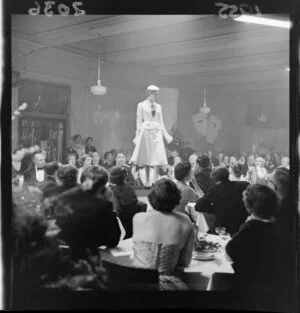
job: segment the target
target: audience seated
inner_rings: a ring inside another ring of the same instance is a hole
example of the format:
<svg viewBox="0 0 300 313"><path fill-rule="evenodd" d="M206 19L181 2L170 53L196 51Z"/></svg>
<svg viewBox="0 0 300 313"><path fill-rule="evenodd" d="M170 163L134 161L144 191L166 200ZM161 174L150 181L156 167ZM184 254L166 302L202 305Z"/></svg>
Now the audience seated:
<svg viewBox="0 0 300 313"><path fill-rule="evenodd" d="M45 179L41 188L44 192L45 191L50 188L57 186L58 186L59 179L58 178L57 173L59 169L59 167L58 162L50 162L45 165Z"/></svg>
<svg viewBox="0 0 300 313"><path fill-rule="evenodd" d="M77 163L78 164L76 160L76 154L72 153L68 154L66 156L66 164L75 166L76 167L77 167Z"/></svg>
<svg viewBox="0 0 300 313"><path fill-rule="evenodd" d="M212 164L213 162L213 167L217 167L221 165L223 161L224 154L225 153L221 152L215 157L213 157Z"/></svg>
<svg viewBox="0 0 300 313"><path fill-rule="evenodd" d="M242 167L241 175L243 176L246 176L248 170L248 166L247 164L245 155L243 155L245 154L241 155L238 161L239 165L240 163Z"/></svg>
<svg viewBox="0 0 300 313"><path fill-rule="evenodd" d="M209 167L209 162L210 162L208 157L204 155L202 155L196 160L197 164L194 176L196 180L197 184L204 194L207 193L208 189L215 183L211 177L211 170Z"/></svg>
<svg viewBox="0 0 300 313"><path fill-rule="evenodd" d="M234 165L229 168L229 174L230 172L229 179L231 181L241 181L242 169L242 165L239 163L238 163Z"/></svg>
<svg viewBox="0 0 300 313"><path fill-rule="evenodd" d="M74 135L71 140L68 147L67 147L65 155L72 154L74 154L76 157L76 166L79 167L78 162L82 155L85 154L85 148L83 144L82 143L82 139L81 135L77 134L78 135Z"/></svg>
<svg viewBox="0 0 300 313"><path fill-rule="evenodd" d="M276 216L279 204L278 199L274 191L265 185L254 184L247 187L244 192L243 199L246 209L250 215L240 229L229 242L226 247L226 252L233 262L233 266L235 271L235 282L233 286L236 290L249 290L270 291L275 288L284 289L286 285L284 282L290 281L287 275L289 275L287 270L291 270L291 247L287 230L277 226L275 215Z"/></svg>
<svg viewBox="0 0 300 313"><path fill-rule="evenodd" d="M116 155L116 166L118 166L122 168L126 171L125 183L128 185L134 186L135 182L135 180L132 173L132 169L131 166L126 163L126 157L124 153L120 152Z"/></svg>
<svg viewBox="0 0 300 313"><path fill-rule="evenodd" d="M268 173L269 174L273 172L275 168L275 164L273 158L272 158L270 153L267 153L265 156L265 167Z"/></svg>
<svg viewBox="0 0 300 313"><path fill-rule="evenodd" d="M199 212L213 213L216 216L215 227L225 227L228 234L233 234L237 232L239 227L244 221L247 215L242 199L242 194L248 184L247 182L229 181L229 171L223 167L217 167L212 170L211 177L216 181L215 185L210 188L205 195L196 202L195 210Z"/></svg>
<svg viewBox="0 0 300 313"><path fill-rule="evenodd" d="M92 193L98 198L100 199L104 199L108 201L113 202L113 193L111 189L108 185L109 181L109 172L103 167L96 165L87 168L83 173L81 178L81 182L85 181L84 185L85 184L92 183L93 179L97 181L97 183L93 185L92 189ZM90 180L86 179L90 177Z"/></svg>
<svg viewBox="0 0 300 313"><path fill-rule="evenodd" d="M264 160L262 157L258 157L256 160L256 166L257 180L256 182L261 184L266 183L267 178L268 174L266 168L264 166L265 161Z"/></svg>
<svg viewBox="0 0 300 313"><path fill-rule="evenodd" d="M280 164L279 168L283 168L290 169L290 167L289 162L290 162L288 157L283 157L281 161L281 166Z"/></svg>
<svg viewBox="0 0 300 313"><path fill-rule="evenodd" d="M108 152L105 152L104 156L103 167L108 170L114 166L115 165L115 161L113 153L110 151L106 151Z"/></svg>
<svg viewBox="0 0 300 313"><path fill-rule="evenodd" d="M25 154L25 149L23 145L21 145L12 152L12 176L13 178L17 176L18 175L23 175L24 172L27 168L25 166L24 162L21 162L24 160Z"/></svg>
<svg viewBox="0 0 300 313"><path fill-rule="evenodd" d="M43 154L39 151L34 153L33 152L32 159L33 163L32 164L24 173L24 182L29 185L32 185L38 187L38 188L42 186L45 178L45 174L44 170L45 164L45 158Z"/></svg>
<svg viewBox="0 0 300 313"><path fill-rule="evenodd" d="M113 247L118 244L121 234L116 215L113 211L113 204L103 198L96 197L94 192L98 191L98 187L103 184L101 175L99 178L96 172L88 168L82 174L81 180L84 187L78 186L67 191L58 196L56 200L56 205L54 209L56 218L56 223L61 230L58 237L70 246L72 257L75 260L88 258L89 253L95 256L98 256L98 247L103 245L109 247Z"/></svg>
<svg viewBox="0 0 300 313"><path fill-rule="evenodd" d="M192 179L192 174L193 176L191 165L189 162L183 162L176 165L174 173L176 181L175 182L177 186L181 193L181 199L179 205L172 211L177 212L186 213L186 209L185 211L186 205L190 202L196 202L202 195L203 197L203 192L199 194L192 188L188 185ZM192 222L195 223L196 221L197 214L192 215L194 216L190 216Z"/></svg>
<svg viewBox="0 0 300 313"><path fill-rule="evenodd" d="M289 172L290 171L285 168L277 168L270 176L268 179L269 184L268 184L270 188L274 189L279 199L279 210L278 215L284 219L289 226L290 229L294 228L293 227L293 215L290 198L289 195Z"/></svg>
<svg viewBox="0 0 300 313"><path fill-rule="evenodd" d="M196 153L194 153L189 156L189 161L192 167L192 169L194 172L197 164L196 161L198 157Z"/></svg>
<svg viewBox="0 0 300 313"><path fill-rule="evenodd" d="M134 216L138 211L138 199L136 195L135 190L131 186L126 184L125 181L127 174L126 169L116 166L110 170L109 182L110 180L110 186L112 190L114 198L114 209L117 215L120 219L125 229L126 234L124 239L131 238L133 230L132 229L132 221Z"/></svg>
<svg viewBox="0 0 300 313"><path fill-rule="evenodd" d="M91 153L92 159L92 165L95 165L102 166L102 162L100 158L100 156L98 152L93 152Z"/></svg>
<svg viewBox="0 0 300 313"><path fill-rule="evenodd" d="M224 155L222 164L220 165L227 168L228 170L229 166L229 156L228 155Z"/></svg>
<svg viewBox="0 0 300 313"><path fill-rule="evenodd" d="M89 154L91 157L93 152L97 152L97 150L93 145L93 139L92 137L88 137L86 140L85 152L88 156Z"/></svg>
<svg viewBox="0 0 300 313"><path fill-rule="evenodd" d="M177 267L190 265L194 241L193 225L199 216L198 212L214 214L215 219L209 231L215 234L215 227L222 226L233 236L226 248L228 258L232 259L235 271L234 290L280 290L287 289L285 280L291 281L291 274L284 269L292 269L292 247L294 243L291 234L295 227L295 217L292 211L289 193L289 159L278 153L254 150L248 156L243 153L229 157L222 152L216 159L210 150L199 157L195 154L190 155L190 162L182 162L178 151L174 150L169 164L160 169L160 175L165 177L155 182L147 198L153 208L146 212L147 204L140 202L133 188L139 178L143 182L143 168L135 168L135 178L126 159L129 155L112 150L105 153L104 167L100 167L100 156L93 144L93 139L88 137L84 148L80 135L75 135L67 151L67 166L51 161L45 165L45 156L38 147L25 148L20 146L12 154L12 165L14 212L14 242L16 249L14 260L14 269L19 286L24 282L25 286L41 284L50 288L80 288L77 283L70 282L65 276L71 277L74 272L74 261L85 265L85 269L98 266L91 265L91 259L97 259L99 246L115 247L124 238L133 238L134 262L135 266L159 271L160 290L186 290L187 286L178 278ZM68 245L72 260L61 263L62 253L58 244ZM24 165L26 156L32 164L28 167ZM88 270L83 276L98 276ZM195 207L186 205L190 202L196 202ZM19 182L24 172L24 184ZM258 182L269 185L254 185Z"/></svg>
<svg viewBox="0 0 300 313"><path fill-rule="evenodd" d="M185 285L175 276L175 270L176 266L188 266L191 261L194 242L194 232L192 224L188 217L182 213L173 211L176 206L180 203L181 194L175 183L169 179L164 178L157 181L154 185L148 197L150 203L154 210L146 213L139 213L134 216L133 223L133 241L134 261L136 266L158 270L160 274L160 289L187 289Z"/></svg>
<svg viewBox="0 0 300 313"><path fill-rule="evenodd" d="M80 162L81 166L78 170L77 179L77 183L80 184L81 180L81 176L83 171L90 166L91 166L92 162L92 159L90 155L86 154L84 155L80 158Z"/></svg>
<svg viewBox="0 0 300 313"><path fill-rule="evenodd" d="M59 183L57 186L53 186L48 188L44 190L44 197L52 197L58 195L63 192L76 186L77 186L77 178L78 170L75 166L71 165L63 165L57 170L57 175Z"/></svg>

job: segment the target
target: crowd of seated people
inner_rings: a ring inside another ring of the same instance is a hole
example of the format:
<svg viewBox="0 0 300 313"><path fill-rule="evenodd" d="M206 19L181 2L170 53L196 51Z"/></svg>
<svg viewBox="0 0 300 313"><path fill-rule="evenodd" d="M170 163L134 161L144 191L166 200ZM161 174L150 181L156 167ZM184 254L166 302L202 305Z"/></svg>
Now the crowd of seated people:
<svg viewBox="0 0 300 313"><path fill-rule="evenodd" d="M292 240L288 233L293 227L293 214L291 210L289 192L289 158L269 154L265 155L251 154L230 155L222 152L215 156L211 151L200 154L193 152L186 160L174 150L169 160L170 164L161 168L159 180L153 183L148 199L152 209L146 210L146 205L139 200L136 193L137 179L141 180L143 168L138 168L130 163L130 151L109 150L102 156L93 145L93 139L89 136L84 147L81 135L75 135L67 149L63 164L45 159L45 154L38 147L30 148L20 147L13 152L12 165L13 187L16 213L23 204L32 215L36 214L44 226L40 226L40 236L45 237L51 224L53 236L57 242L56 250L60 246L67 246L71 262L82 260L88 262L99 254L98 246L115 247L122 239L133 238L134 262L136 266L158 270L160 279L160 289L186 289L187 287L176 274L176 267L190 265L195 238L193 226L199 213L214 215L214 220L208 232L215 234L216 227L223 226L232 238L226 248L227 255L233 262L236 275L235 287L239 288L241 281L254 289L256 285L264 286L276 283L271 278L271 272L284 265L281 254L288 252L276 248L276 240L288 250ZM251 275L253 268L260 267L259 278ZM23 194L31 194L34 199L28 204ZM271 256L277 259L267 268ZM262 251L266 251L259 258L253 257ZM249 250L243 251L245 242L249 246ZM187 205L195 202L193 209Z"/></svg>

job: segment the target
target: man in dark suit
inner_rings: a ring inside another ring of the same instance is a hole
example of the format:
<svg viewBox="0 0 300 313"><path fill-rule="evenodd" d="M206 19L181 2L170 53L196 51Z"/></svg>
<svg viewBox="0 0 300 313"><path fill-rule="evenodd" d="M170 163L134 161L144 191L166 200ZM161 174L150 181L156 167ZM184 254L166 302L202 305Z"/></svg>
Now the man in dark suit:
<svg viewBox="0 0 300 313"><path fill-rule="evenodd" d="M215 214L216 218L215 227L221 226L226 228L226 231L232 235L237 232L241 224L244 222L248 215L243 202L243 192L249 184L248 182L233 181L229 181L229 171L223 167L218 167L212 170L211 177L215 180L216 184L210 188L208 190L206 194L196 202L195 210L199 212L203 212Z"/></svg>
<svg viewBox="0 0 300 313"><path fill-rule="evenodd" d="M196 159L196 165L195 174L194 174L197 184L203 192L205 195L209 188L215 184L214 180L211 177L211 169L209 168L210 162L209 157L205 155L202 155Z"/></svg>
<svg viewBox="0 0 300 313"><path fill-rule="evenodd" d="M75 166L71 165L62 165L62 166L58 168L56 176L57 176L58 182L59 183L54 184L55 178L51 177L52 182L47 186L46 185L43 189L43 197L45 198L50 197L54 197L72 188L77 186L77 178L78 170Z"/></svg>
<svg viewBox="0 0 300 313"><path fill-rule="evenodd" d="M56 186L58 185L58 181L57 172L59 168L59 166L57 162L51 162L46 164L44 170L45 174L45 178L43 184L42 190L44 190L54 186Z"/></svg>
<svg viewBox="0 0 300 313"><path fill-rule="evenodd" d="M291 208L292 203L289 194L289 170L285 168L277 168L270 176L268 179L268 183L269 187L273 189L277 194L280 201L279 210L278 215L285 220L291 230L293 227L293 218L292 206Z"/></svg>
<svg viewBox="0 0 300 313"><path fill-rule="evenodd" d="M70 246L73 260L84 259L88 257L88 250L94 255L98 255L98 246L114 247L118 245L120 239L121 233L117 218L113 208L112 202L100 197L96 197L94 193L99 189L99 185L108 183L108 174L105 180L103 175L97 176L98 171L88 168L83 173L81 178L82 186L78 186L66 191L57 198L57 204L55 208L56 224L62 229L58 237Z"/></svg>
<svg viewBox="0 0 300 313"><path fill-rule="evenodd" d="M45 168L45 156L40 152L35 152L32 157L33 162L29 169L24 172L24 182L29 185L35 186L39 188L42 187L45 177L44 166Z"/></svg>

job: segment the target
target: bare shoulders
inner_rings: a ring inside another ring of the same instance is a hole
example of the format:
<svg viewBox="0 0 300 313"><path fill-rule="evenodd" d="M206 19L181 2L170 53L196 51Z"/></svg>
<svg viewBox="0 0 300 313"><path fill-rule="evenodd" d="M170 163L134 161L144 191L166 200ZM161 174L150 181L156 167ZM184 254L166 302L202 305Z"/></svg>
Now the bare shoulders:
<svg viewBox="0 0 300 313"><path fill-rule="evenodd" d="M144 220L148 213L146 212L138 212L140 213L136 213L133 218L133 221L139 221Z"/></svg>
<svg viewBox="0 0 300 313"><path fill-rule="evenodd" d="M173 211L174 216L185 223L189 225L193 225L192 224L189 218L185 213L177 211Z"/></svg>

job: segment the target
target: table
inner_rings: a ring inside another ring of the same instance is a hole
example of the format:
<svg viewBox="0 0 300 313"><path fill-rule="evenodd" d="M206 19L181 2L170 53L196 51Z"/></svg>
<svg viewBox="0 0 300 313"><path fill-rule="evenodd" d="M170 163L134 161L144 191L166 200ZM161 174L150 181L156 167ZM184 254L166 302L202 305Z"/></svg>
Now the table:
<svg viewBox="0 0 300 313"><path fill-rule="evenodd" d="M214 273L234 274L234 272L230 261L225 256L224 250L216 254L215 260L203 261L193 259L188 267L179 267L178 272L181 279L188 284L191 290L212 290L212 278ZM108 249L100 246L101 256L104 260L124 266L134 267L133 261L132 238L120 241L119 245L115 248ZM227 242L217 235L207 234L207 240L211 241L218 242L224 247Z"/></svg>

